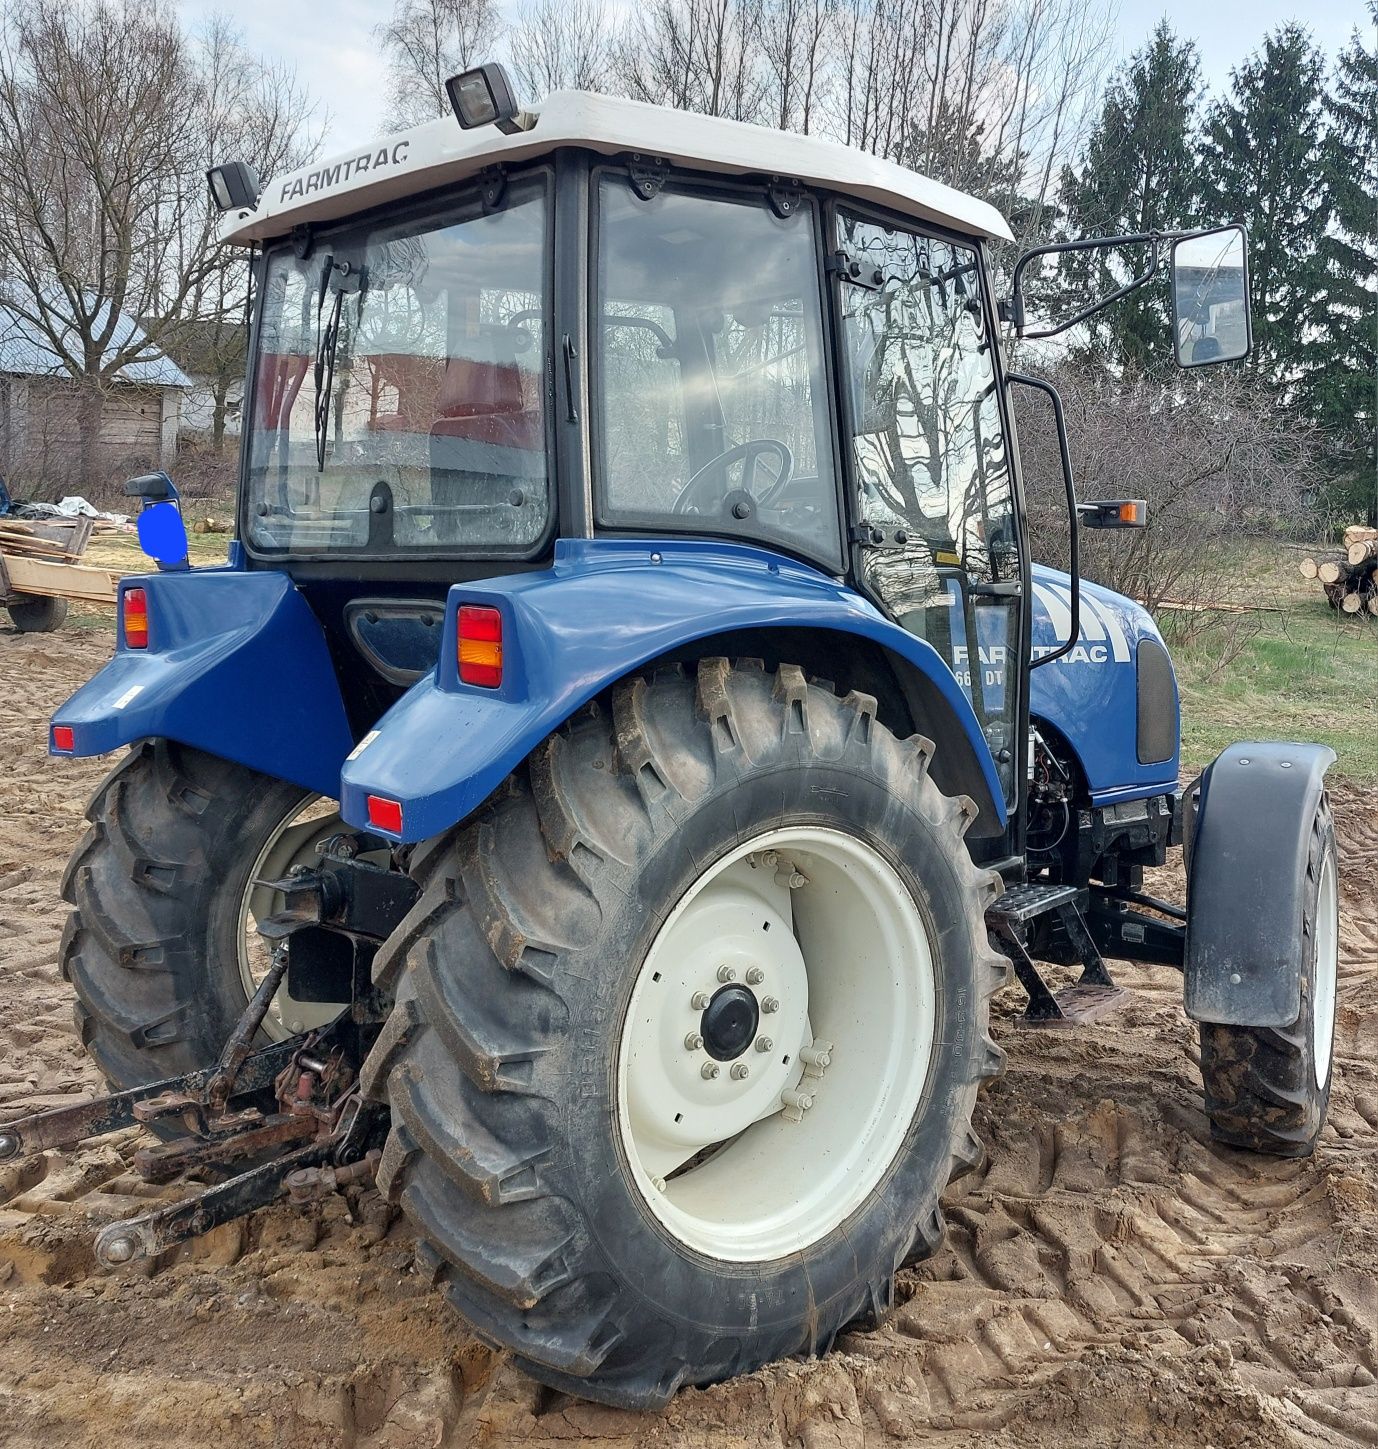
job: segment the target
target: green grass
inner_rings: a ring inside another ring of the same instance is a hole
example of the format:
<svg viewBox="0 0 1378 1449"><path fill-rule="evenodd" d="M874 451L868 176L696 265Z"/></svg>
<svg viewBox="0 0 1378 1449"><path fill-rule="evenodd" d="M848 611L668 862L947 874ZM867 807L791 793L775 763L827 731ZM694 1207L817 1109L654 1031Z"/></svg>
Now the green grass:
<svg viewBox="0 0 1378 1449"><path fill-rule="evenodd" d="M1241 626L1238 616L1225 616L1192 644L1172 648L1182 696L1184 771L1200 769L1223 747L1239 739L1301 739L1328 743L1337 753L1336 773L1355 780L1378 781L1378 617L1336 614L1325 602L1318 586L1301 580L1296 569L1298 552L1268 547L1272 567L1244 571L1254 602L1277 610L1259 614L1259 631L1240 645L1241 634L1231 631L1253 628L1252 619ZM1163 620L1170 640L1173 620Z"/></svg>

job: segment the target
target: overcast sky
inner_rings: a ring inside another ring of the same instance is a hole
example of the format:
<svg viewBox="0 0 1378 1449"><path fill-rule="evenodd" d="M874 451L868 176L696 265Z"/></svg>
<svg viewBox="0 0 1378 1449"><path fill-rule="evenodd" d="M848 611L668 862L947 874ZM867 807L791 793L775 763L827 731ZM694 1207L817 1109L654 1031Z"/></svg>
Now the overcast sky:
<svg viewBox="0 0 1378 1449"><path fill-rule="evenodd" d="M232 12L249 45L264 56L288 61L330 117L324 154L339 152L375 137L382 131L382 66L371 30L388 11L390 0L335 0L327 7L318 0L237 0ZM1165 14L1179 34L1193 38L1200 49L1204 79L1214 88L1226 85L1230 70L1255 48L1266 31L1295 18L1307 26L1332 58L1357 24L1368 24L1364 0L1118 0L1117 59L1127 57ZM224 0L178 0L186 22L193 26L211 12L227 10Z"/></svg>

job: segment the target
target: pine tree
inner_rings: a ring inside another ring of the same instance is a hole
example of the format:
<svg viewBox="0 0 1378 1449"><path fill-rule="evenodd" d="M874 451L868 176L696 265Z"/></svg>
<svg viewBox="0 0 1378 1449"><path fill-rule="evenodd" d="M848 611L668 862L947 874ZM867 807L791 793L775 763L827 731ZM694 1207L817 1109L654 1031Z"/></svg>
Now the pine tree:
<svg viewBox="0 0 1378 1449"><path fill-rule="evenodd" d="M1378 527L1378 185L1378 43L1367 49L1358 30L1337 60L1329 107L1330 128L1325 151L1325 185L1334 222L1324 242L1323 314L1327 363L1307 380L1306 403L1327 439L1330 466L1337 479L1336 502ZM1378 27L1378 0L1370 0L1370 16Z"/></svg>
<svg viewBox="0 0 1378 1449"><path fill-rule="evenodd" d="M1177 38L1166 20L1159 22L1146 45L1107 84L1099 120L1088 139L1079 168L1065 168L1060 190L1067 237L1171 231L1192 224L1197 210L1196 134L1199 69L1195 44ZM1089 322L1087 350L1101 358L1139 367L1159 365L1171 354L1171 325L1165 288L1146 286ZM1107 293L1144 268L1150 254L1145 246L1116 253L1071 254L1061 265L1056 306L1062 316Z"/></svg>
<svg viewBox="0 0 1378 1449"><path fill-rule="evenodd" d="M1255 369L1274 383L1283 399L1292 399L1303 376L1320 365L1325 346L1320 333L1324 284L1322 253L1330 207L1323 174L1325 139L1324 57L1301 26L1289 23L1266 37L1260 50L1232 73L1229 93L1208 108L1201 151L1202 215L1213 221L1243 221L1248 230Z"/></svg>

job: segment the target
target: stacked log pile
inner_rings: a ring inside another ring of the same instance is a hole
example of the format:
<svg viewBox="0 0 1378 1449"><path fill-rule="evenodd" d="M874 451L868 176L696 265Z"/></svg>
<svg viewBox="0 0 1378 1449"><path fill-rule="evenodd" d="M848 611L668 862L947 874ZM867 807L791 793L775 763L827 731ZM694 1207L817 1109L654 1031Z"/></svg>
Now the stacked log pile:
<svg viewBox="0 0 1378 1449"><path fill-rule="evenodd" d="M1303 577L1319 582L1332 609L1349 614L1367 613L1378 618L1378 528L1355 525L1344 530L1342 555L1319 560L1313 557L1304 558L1299 565Z"/></svg>

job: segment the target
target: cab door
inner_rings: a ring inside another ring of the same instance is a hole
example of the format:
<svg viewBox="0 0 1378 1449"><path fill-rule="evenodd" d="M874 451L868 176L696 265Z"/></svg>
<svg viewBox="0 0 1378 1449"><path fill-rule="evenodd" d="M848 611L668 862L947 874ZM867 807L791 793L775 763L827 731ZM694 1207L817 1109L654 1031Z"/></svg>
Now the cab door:
<svg viewBox="0 0 1378 1449"><path fill-rule="evenodd" d="M845 399L844 422L850 444L855 568L861 586L899 625L930 643L946 661L980 720L1011 804L1015 799L1021 671L1018 666L1025 600L1021 551L1009 447L998 388L993 327L981 255L975 246L837 208L834 219Z"/></svg>

